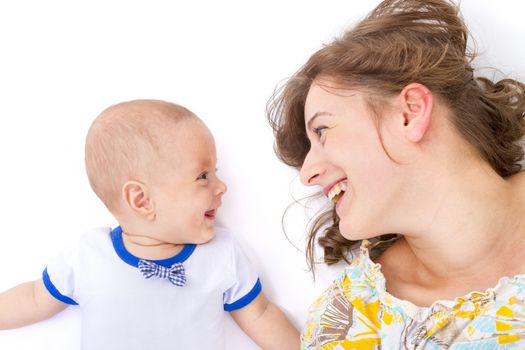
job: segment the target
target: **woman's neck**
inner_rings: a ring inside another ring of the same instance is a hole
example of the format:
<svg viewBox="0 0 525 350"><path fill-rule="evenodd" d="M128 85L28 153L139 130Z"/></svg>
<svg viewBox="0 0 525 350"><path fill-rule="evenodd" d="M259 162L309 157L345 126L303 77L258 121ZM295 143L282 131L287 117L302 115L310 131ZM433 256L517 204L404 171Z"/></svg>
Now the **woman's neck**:
<svg viewBox="0 0 525 350"><path fill-rule="evenodd" d="M456 279L461 280L483 278L491 275L498 276L520 273L525 273L523 259L514 259L525 246L525 208L523 196L518 196L516 187L525 188L525 180L520 183L507 181L489 169L471 164L464 167L459 176L452 174L442 174L439 182L430 184L433 193L425 193L427 197L425 206L419 206L416 210L420 211L419 222L414 229L403 232L406 245L406 253L412 256L416 267L415 271L419 271L421 280L435 281Z"/></svg>

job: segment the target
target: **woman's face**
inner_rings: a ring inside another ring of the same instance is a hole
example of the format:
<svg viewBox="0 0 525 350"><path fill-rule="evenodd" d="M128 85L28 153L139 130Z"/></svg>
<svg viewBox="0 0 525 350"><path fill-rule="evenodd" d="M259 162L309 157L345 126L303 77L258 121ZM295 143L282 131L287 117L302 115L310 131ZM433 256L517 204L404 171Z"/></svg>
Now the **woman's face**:
<svg viewBox="0 0 525 350"><path fill-rule="evenodd" d="M311 85L305 104L305 123L311 146L300 171L301 181L308 186L316 185L321 186L323 191L335 204L337 214L340 219L339 227L343 236L353 240L370 238L382 234L396 232L390 230L395 227L389 218L389 213L396 204L396 198L400 190L399 166L386 153L379 137L374 116L368 107L361 92L337 89L330 82L317 80ZM383 143L386 149L392 137L388 131L388 109L379 122Z"/></svg>

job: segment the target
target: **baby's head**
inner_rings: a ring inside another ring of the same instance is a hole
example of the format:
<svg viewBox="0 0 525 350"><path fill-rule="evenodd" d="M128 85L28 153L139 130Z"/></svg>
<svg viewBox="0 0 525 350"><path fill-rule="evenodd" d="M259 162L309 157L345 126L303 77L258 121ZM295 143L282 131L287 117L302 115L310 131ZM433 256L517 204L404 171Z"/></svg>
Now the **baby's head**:
<svg viewBox="0 0 525 350"><path fill-rule="evenodd" d="M161 241L175 244L194 243L205 243L213 237L215 215L227 186L216 176L216 152L213 137L204 123L189 110L172 103L156 100L134 100L109 107L96 118L87 134L85 159L88 178L94 191L120 223L124 231L136 235L151 237Z"/></svg>

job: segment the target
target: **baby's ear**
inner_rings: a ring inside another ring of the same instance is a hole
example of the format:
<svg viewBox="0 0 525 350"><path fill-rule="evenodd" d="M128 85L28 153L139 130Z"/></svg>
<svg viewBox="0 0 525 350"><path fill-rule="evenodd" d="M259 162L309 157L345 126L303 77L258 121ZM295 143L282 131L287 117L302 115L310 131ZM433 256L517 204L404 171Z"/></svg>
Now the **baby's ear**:
<svg viewBox="0 0 525 350"><path fill-rule="evenodd" d="M151 220L155 218L155 214L153 202L148 191L147 186L142 183L137 181L132 180L126 182L122 187L122 197L125 204L132 212L147 220Z"/></svg>

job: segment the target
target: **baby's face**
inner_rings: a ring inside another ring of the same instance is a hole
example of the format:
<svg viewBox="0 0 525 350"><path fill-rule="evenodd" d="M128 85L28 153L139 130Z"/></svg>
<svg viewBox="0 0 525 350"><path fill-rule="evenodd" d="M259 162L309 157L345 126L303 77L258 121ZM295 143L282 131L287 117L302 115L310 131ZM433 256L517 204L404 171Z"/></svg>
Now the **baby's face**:
<svg viewBox="0 0 525 350"><path fill-rule="evenodd" d="M161 144L160 154L158 164L154 164L152 182L149 187L154 201L156 215L155 220L161 240L175 244L191 243L200 244L209 241L214 235L214 223L217 211L221 204L221 199L227 188L225 184L216 176L216 152L213 138L207 127L198 119L188 119L180 122L173 134L173 138L167 137L167 142Z"/></svg>

